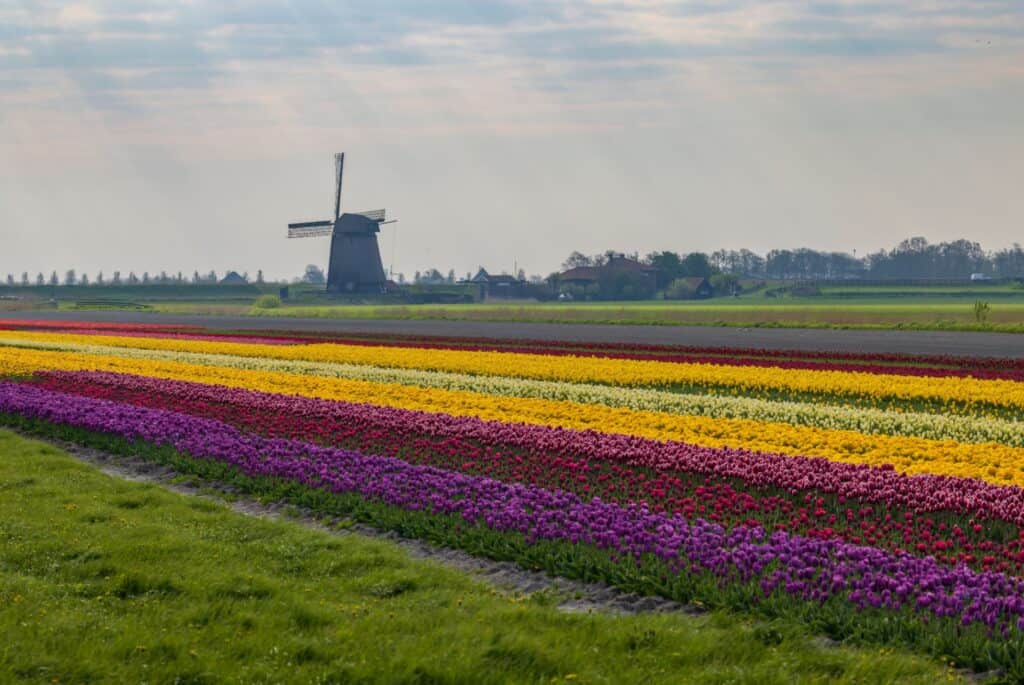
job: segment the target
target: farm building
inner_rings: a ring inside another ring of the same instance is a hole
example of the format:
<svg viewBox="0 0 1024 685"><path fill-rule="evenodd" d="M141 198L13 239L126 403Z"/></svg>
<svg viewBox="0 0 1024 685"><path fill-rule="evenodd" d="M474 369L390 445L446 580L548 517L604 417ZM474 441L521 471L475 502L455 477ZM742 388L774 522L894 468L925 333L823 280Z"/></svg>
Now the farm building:
<svg viewBox="0 0 1024 685"><path fill-rule="evenodd" d="M657 287L657 269L620 254L612 255L603 265L576 267L555 275L552 279L557 292L577 295L581 294L603 297L623 296L630 299L652 297Z"/></svg>
<svg viewBox="0 0 1024 685"><path fill-rule="evenodd" d="M676 279L669 288L678 294L678 299L704 299L712 297L713 293L713 288L710 282L707 278L698 276L686 277Z"/></svg>
<svg viewBox="0 0 1024 685"><path fill-rule="evenodd" d="M478 285L480 289L480 299L501 298L514 298L526 296L526 281L509 274L490 274L481 266L476 274L468 282Z"/></svg>

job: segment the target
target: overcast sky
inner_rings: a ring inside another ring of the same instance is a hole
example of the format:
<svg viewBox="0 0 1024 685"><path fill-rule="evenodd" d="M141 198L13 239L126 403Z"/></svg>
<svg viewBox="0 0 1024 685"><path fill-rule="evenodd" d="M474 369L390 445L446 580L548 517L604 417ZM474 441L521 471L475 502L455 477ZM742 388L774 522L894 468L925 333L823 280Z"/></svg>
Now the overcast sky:
<svg viewBox="0 0 1024 685"><path fill-rule="evenodd" d="M553 271L571 250L678 251L806 246L866 253L916 234L935 240L970 237L993 249L1024 238L1024 0L746 1L540 0L293 0L289 2L135 1L64 3L0 0L0 274L60 270L246 270L280 278L298 275L306 263L325 264L329 239L286 240L286 222L327 218L333 203L332 153L347 151L344 209L385 208L400 221L381 232L383 262L408 275L422 268L512 270L514 262L533 274Z"/></svg>

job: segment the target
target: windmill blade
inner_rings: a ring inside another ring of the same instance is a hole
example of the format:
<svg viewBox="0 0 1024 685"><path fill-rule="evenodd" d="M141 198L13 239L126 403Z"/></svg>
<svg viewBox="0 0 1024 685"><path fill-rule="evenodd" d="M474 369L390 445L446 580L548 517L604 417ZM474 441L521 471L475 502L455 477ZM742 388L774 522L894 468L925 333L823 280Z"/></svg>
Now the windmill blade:
<svg viewBox="0 0 1024 685"><path fill-rule="evenodd" d="M336 197L335 195L334 216L336 220L340 216L340 207L344 162L344 157L345 153L335 153Z"/></svg>
<svg viewBox="0 0 1024 685"><path fill-rule="evenodd" d="M326 221L319 221L292 223L288 225L288 238L300 238L328 236L333 233L334 222L325 220Z"/></svg>
<svg viewBox="0 0 1024 685"><path fill-rule="evenodd" d="M357 212L356 213L374 221L383 222L385 218L386 209L376 209L378 210L373 210Z"/></svg>

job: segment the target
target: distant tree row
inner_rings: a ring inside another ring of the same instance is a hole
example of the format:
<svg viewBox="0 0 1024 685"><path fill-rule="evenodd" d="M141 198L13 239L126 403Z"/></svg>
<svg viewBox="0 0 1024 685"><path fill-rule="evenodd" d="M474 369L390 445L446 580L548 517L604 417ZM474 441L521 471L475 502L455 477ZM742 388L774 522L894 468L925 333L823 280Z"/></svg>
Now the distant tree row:
<svg viewBox="0 0 1024 685"><path fill-rule="evenodd" d="M860 258L844 252L824 252L805 248L789 250L771 250L764 259L749 251L719 251L712 254L712 263L724 272L743 275L785 279L852 279L856 278L887 279L967 278L978 273L995 278L1016 278L1024 276L1024 249L1016 242L1012 247L994 251L984 251L979 243L963 239L932 244L923 237L914 237L902 241L891 250L880 250Z"/></svg>
<svg viewBox="0 0 1024 685"><path fill-rule="evenodd" d="M59 277L57 271L53 271L47 279L41 271L32 279L27 271L22 273L19 279L13 274L6 274L6 285L13 287L72 285L83 286L160 285L187 284L215 284L220 281L215 269L202 276L197 270L189 279L180 271L173 275L163 271L155 275L145 272L139 277L133 270L123 277L121 271L113 271L109 278L100 270L92 280L86 273L79 274L72 268L64 273L63 280ZM259 269L255 281L258 285L264 283L263 272ZM248 283L248 271L241 276Z"/></svg>
<svg viewBox="0 0 1024 685"><path fill-rule="evenodd" d="M995 278L1024 278L1024 248L1019 244L997 251L984 251L979 243L963 239L932 244L922 237L914 237L901 242L891 250L883 250L860 257L844 252L817 251L809 248L775 249L762 256L748 249L715 251L709 255L701 252L679 253L668 251L652 252L642 259L635 253L626 256L657 268L658 287L663 288L679 278L695 276L710 278L717 274L729 274L741 277L784 279L889 279L966 278L979 273ZM561 266L566 270L582 266L601 266L616 252L612 251L590 256L577 252L572 253Z"/></svg>

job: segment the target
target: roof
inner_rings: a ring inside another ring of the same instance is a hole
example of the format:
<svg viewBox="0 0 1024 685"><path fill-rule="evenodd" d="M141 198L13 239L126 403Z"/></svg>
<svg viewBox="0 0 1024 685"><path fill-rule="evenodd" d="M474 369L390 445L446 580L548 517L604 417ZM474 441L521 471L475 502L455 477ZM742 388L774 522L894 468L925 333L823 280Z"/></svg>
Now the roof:
<svg viewBox="0 0 1024 685"><path fill-rule="evenodd" d="M645 274L657 272L657 268L620 255L609 257L608 262L600 266L587 266L575 267L559 274L558 279L563 280L596 281L604 274L624 271Z"/></svg>
<svg viewBox="0 0 1024 685"><path fill-rule="evenodd" d="M522 280L510 274L489 274L486 270L481 267L471 281L477 283L500 284L509 284L522 282Z"/></svg>
<svg viewBox="0 0 1024 685"><path fill-rule="evenodd" d="M683 277L677 280L681 281L686 284L690 288L695 290L706 283L710 285L707 278L698 276L694 276L692 277Z"/></svg>
<svg viewBox="0 0 1024 685"><path fill-rule="evenodd" d="M559 274L558 277L563 280L597 280L601 272L600 268L596 267L575 267Z"/></svg>
<svg viewBox="0 0 1024 685"><path fill-rule="evenodd" d="M235 271L229 271L220 281L221 284L236 285L243 285L249 282Z"/></svg>

